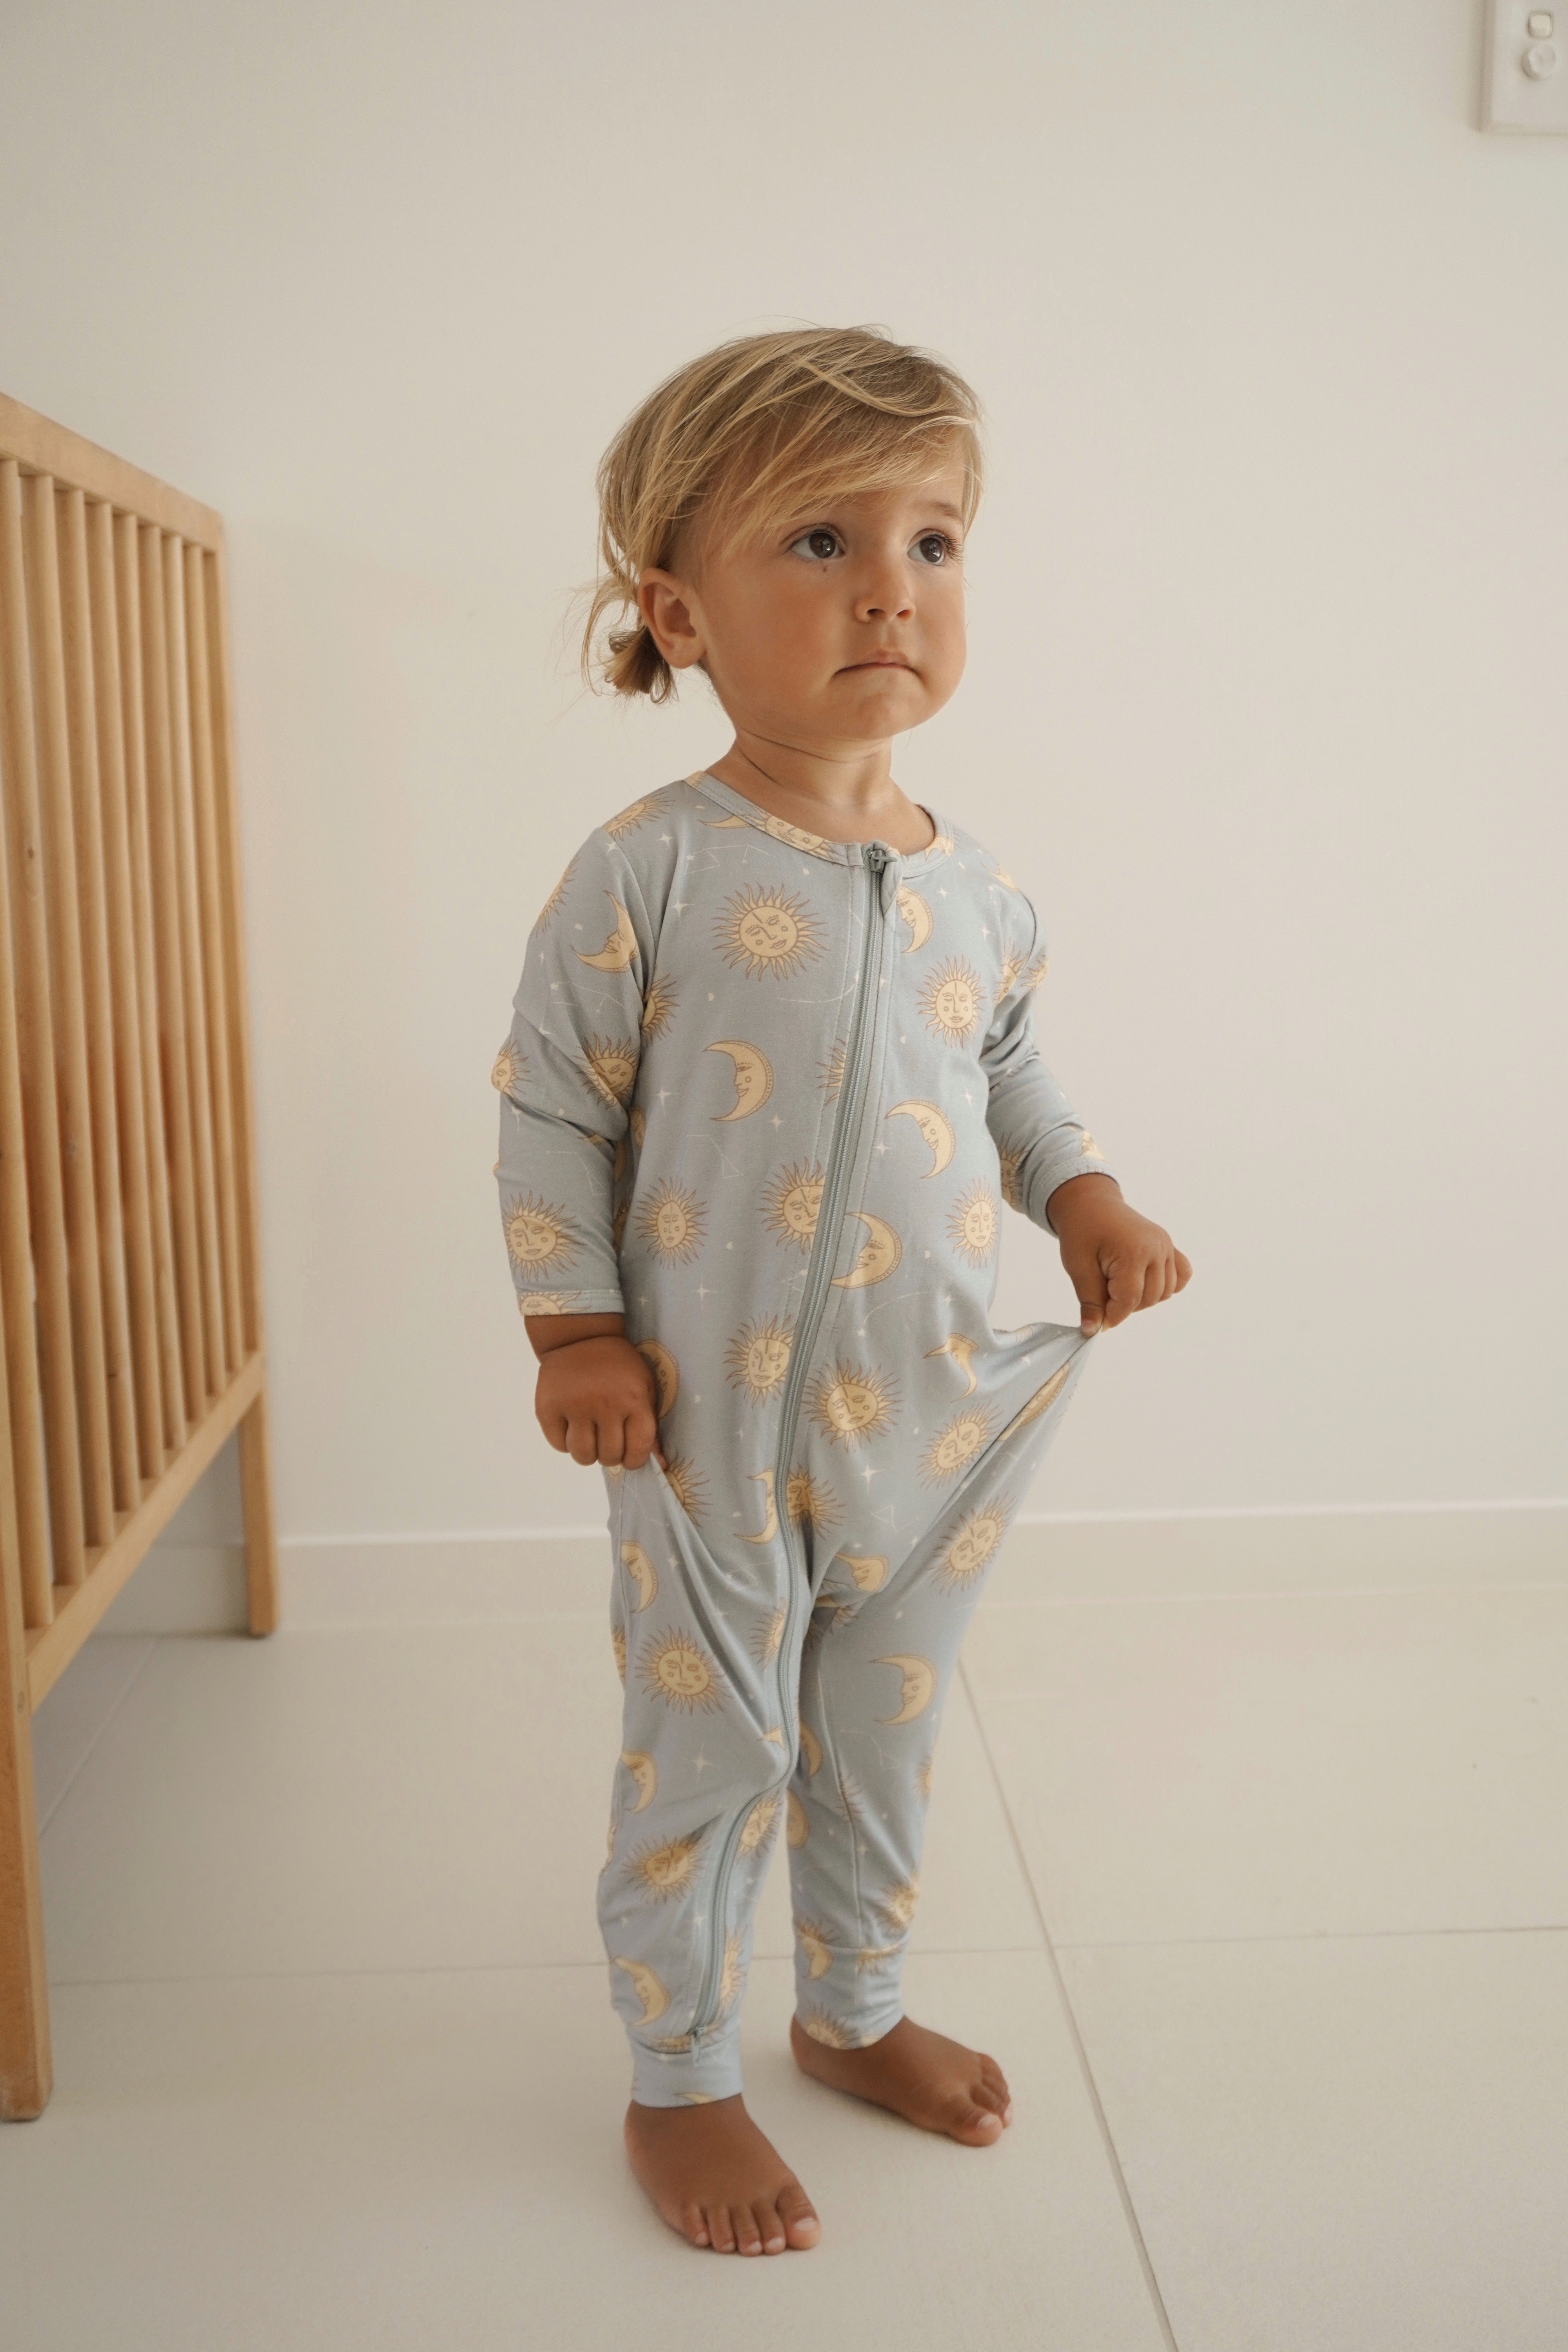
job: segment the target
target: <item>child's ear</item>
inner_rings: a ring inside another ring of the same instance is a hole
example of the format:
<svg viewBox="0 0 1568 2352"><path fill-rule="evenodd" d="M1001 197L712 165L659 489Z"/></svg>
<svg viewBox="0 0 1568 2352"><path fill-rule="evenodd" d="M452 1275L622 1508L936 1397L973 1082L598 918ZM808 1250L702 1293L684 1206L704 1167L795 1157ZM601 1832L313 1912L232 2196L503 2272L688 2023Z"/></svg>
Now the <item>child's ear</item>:
<svg viewBox="0 0 1568 2352"><path fill-rule="evenodd" d="M638 609L659 651L672 668L686 668L701 662L706 649L695 600L686 583L674 574L651 566L641 574L637 594Z"/></svg>

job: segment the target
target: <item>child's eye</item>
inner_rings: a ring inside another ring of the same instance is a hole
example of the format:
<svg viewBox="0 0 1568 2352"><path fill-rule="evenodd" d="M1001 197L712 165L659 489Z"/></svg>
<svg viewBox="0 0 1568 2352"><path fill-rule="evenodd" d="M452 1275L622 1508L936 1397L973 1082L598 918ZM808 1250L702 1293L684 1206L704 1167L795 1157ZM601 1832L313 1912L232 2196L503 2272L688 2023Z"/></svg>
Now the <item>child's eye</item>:
<svg viewBox="0 0 1568 2352"><path fill-rule="evenodd" d="M954 551L952 541L943 533L933 532L923 535L916 541L911 551L921 562L933 565L940 565L951 560Z"/></svg>
<svg viewBox="0 0 1568 2352"><path fill-rule="evenodd" d="M791 552L803 550L813 560L823 561L829 560L839 549L838 534L827 527L817 527L801 535L791 546Z"/></svg>

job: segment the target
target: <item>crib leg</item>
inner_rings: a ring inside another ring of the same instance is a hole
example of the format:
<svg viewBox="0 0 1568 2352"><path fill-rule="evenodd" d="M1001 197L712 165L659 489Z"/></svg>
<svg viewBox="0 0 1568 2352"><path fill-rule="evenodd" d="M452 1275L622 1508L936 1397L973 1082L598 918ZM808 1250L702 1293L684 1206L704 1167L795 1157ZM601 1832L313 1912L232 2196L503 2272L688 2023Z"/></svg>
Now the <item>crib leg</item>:
<svg viewBox="0 0 1568 2352"><path fill-rule="evenodd" d="M279 1597L267 1393L265 1385L238 1423L241 1480L246 1543L248 1629L253 1635L269 1634L279 1624Z"/></svg>
<svg viewBox="0 0 1568 2352"><path fill-rule="evenodd" d="M26 2120L39 2116L50 2097L52 2073L25 1637L15 1559L0 1559L0 2120Z"/></svg>

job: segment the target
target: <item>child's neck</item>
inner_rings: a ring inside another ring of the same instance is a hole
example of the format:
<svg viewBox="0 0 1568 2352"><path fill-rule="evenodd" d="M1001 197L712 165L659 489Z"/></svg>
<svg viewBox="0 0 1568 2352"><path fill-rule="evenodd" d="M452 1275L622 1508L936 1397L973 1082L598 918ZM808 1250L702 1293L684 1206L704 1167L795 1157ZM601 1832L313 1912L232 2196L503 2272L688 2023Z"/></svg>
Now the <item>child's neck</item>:
<svg viewBox="0 0 1568 2352"><path fill-rule="evenodd" d="M891 742L849 749L843 758L738 733L729 751L706 772L784 821L837 842L882 841L903 855L929 847L937 829L925 811L910 800L891 777Z"/></svg>

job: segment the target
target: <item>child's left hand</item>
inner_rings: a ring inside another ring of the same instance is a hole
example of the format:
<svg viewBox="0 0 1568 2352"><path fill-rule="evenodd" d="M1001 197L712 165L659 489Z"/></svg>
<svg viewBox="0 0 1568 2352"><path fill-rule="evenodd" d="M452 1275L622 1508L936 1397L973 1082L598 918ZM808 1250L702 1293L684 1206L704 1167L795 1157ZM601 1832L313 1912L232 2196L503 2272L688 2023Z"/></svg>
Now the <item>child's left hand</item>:
<svg viewBox="0 0 1568 2352"><path fill-rule="evenodd" d="M1086 1338L1119 1324L1131 1314L1159 1303L1181 1291L1191 1278L1192 1266L1163 1229L1128 1206L1112 1177L1091 1173L1070 1179L1049 1196L1046 1213L1059 1240L1063 1264L1081 1305L1081 1328Z"/></svg>

